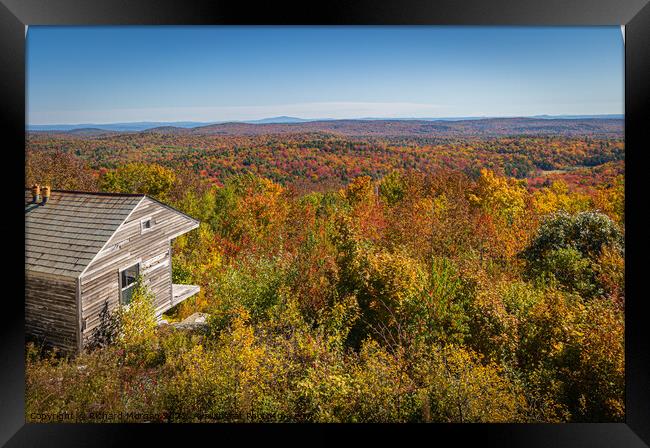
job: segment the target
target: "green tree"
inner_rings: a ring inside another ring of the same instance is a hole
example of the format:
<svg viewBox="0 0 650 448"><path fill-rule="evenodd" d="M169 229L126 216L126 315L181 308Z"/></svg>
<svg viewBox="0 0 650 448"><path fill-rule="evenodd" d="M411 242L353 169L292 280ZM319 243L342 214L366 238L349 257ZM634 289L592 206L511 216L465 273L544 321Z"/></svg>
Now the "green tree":
<svg viewBox="0 0 650 448"><path fill-rule="evenodd" d="M130 304L117 308L120 324L120 330L117 339L117 345L124 350L126 361L130 363L141 362L149 363L155 360L157 345L156 331L157 325L155 314L154 297L145 283L143 277L139 276L136 281Z"/></svg>
<svg viewBox="0 0 650 448"><path fill-rule="evenodd" d="M431 264L431 268L427 276L427 283L419 295L414 296L407 306L408 324L415 333L429 343L462 343L469 330L468 321L468 310L472 295L467 292L467 286L458 273L456 267L452 261L446 258L435 258Z"/></svg>
<svg viewBox="0 0 650 448"><path fill-rule="evenodd" d="M379 185L379 193L382 199L390 206L394 205L402 200L407 191L401 173L395 171L383 177Z"/></svg>
<svg viewBox="0 0 650 448"><path fill-rule="evenodd" d="M532 241L522 254L527 263L526 272L530 278L551 278L568 290L577 292L587 297L603 294L604 288L598 278L598 262L604 247L622 254L624 245L622 233L618 227L607 215L597 212L582 212L572 215L565 212L558 212L542 223Z"/></svg>

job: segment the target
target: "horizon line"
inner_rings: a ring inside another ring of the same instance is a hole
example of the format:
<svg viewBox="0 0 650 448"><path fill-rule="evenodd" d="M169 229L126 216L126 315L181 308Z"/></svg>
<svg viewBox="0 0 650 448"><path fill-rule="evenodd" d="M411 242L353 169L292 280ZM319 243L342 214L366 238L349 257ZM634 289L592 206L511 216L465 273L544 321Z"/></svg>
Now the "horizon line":
<svg viewBox="0 0 650 448"><path fill-rule="evenodd" d="M577 119L581 118L585 119L592 118L596 119L602 117L624 117L624 113L596 113L592 114L546 114L524 115L469 115L465 116L417 117L392 116L390 117L374 117L370 116L360 117L330 118L326 117L318 118L304 118L295 116L283 115L250 119L205 121L183 120L166 121L152 120L97 122L59 123L26 123L26 127L37 126L95 126L153 124L173 124L178 123L206 125L235 123L246 124L293 124L289 122L281 123L274 123L268 120L283 119L298 120L302 122L337 121L389 121L393 120L408 121L418 121L455 120L459 121L466 120L494 119L507 118L540 118L544 117L553 118L561 118L570 119L575 117Z"/></svg>

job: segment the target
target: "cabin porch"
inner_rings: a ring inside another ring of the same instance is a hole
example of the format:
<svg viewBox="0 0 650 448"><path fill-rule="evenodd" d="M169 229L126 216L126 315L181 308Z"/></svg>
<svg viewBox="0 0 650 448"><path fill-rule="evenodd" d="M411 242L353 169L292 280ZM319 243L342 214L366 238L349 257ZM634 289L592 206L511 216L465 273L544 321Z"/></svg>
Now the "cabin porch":
<svg viewBox="0 0 650 448"><path fill-rule="evenodd" d="M190 297L195 295L200 291L200 287L196 285L172 284L172 306L174 306Z"/></svg>

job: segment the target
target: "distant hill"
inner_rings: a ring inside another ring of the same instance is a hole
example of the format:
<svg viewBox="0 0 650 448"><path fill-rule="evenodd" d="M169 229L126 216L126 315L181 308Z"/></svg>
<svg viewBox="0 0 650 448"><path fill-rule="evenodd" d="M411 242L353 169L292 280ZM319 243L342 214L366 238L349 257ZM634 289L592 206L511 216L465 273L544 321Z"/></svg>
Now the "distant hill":
<svg viewBox="0 0 650 448"><path fill-rule="evenodd" d="M522 118L494 118L455 120L343 120L309 121L277 123L259 123L229 122L190 127L164 125L140 131L120 131L124 133L138 133L164 135L227 136L250 136L317 133L351 137L397 137L420 138L440 138L522 136L540 135L573 137L588 136L597 136L622 138L624 127L623 118L582 118L578 119L558 118ZM51 134L63 134L79 137L100 137L120 132L98 128L83 128L68 130L36 131Z"/></svg>
<svg viewBox="0 0 650 448"><path fill-rule="evenodd" d="M368 137L453 137L472 136L545 135L570 136L597 135L613 137L623 137L623 119L568 119L532 118L492 118L454 121L396 120L343 120L315 121L296 123L269 123L261 124L239 123L222 123L186 129L176 128L166 128L164 133L195 135L250 135L312 133L324 133L345 136Z"/></svg>
<svg viewBox="0 0 650 448"><path fill-rule="evenodd" d="M137 132L158 127L169 126L183 128L190 128L199 126L203 126L216 123L217 122L139 122L121 123L99 124L85 123L87 124L64 124L42 125L30 125L26 128L30 131L75 131L87 129L95 129L108 131L125 132Z"/></svg>
<svg viewBox="0 0 650 448"><path fill-rule="evenodd" d="M74 129L66 132L69 134L85 137L104 136L109 135L120 134L116 131L97 128L80 128L78 129Z"/></svg>
<svg viewBox="0 0 650 448"><path fill-rule="evenodd" d="M303 123L301 122L315 121L313 120L305 119L293 117L285 116L281 116L277 117L273 117L258 120L244 121L244 123L257 124L282 123Z"/></svg>
<svg viewBox="0 0 650 448"><path fill-rule="evenodd" d="M555 119L624 119L624 115L620 114L603 114L599 115L541 115L531 116L530 118Z"/></svg>
<svg viewBox="0 0 650 448"><path fill-rule="evenodd" d="M96 124L64 124L42 125L31 125L27 126L27 131L58 131L62 132L79 131L89 129L122 132L138 132L155 129L159 131L163 129L179 128L184 129L203 128L207 126L222 125L232 126L245 124L258 125L281 124L321 123L340 122L446 122L480 121L487 120L509 120L514 118L484 117L459 117L437 118L376 118L370 117L340 120L334 119L308 119L286 116L279 116L255 120L200 122L187 121L173 122L143 122ZM543 120L573 120L592 119L623 120L623 115L610 114L612 115L560 115L556 116L546 115L541 115L524 118Z"/></svg>

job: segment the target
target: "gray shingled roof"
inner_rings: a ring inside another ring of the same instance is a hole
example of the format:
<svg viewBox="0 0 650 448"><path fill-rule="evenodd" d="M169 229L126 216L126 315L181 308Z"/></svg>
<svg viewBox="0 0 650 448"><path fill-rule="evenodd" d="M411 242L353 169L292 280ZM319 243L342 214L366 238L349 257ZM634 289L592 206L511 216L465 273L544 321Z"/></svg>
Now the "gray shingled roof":
<svg viewBox="0 0 650 448"><path fill-rule="evenodd" d="M31 193L28 189L25 193L25 247L26 253L25 266L27 270L74 277L78 276L100 250L145 195L102 194L62 191L52 191L49 201L43 206L32 203Z"/></svg>

